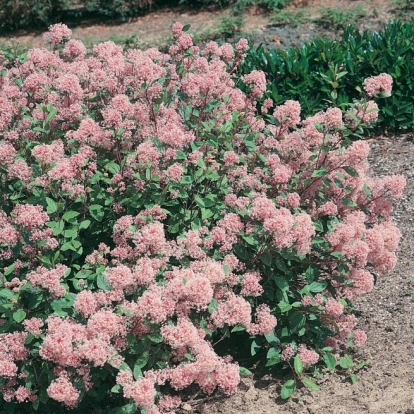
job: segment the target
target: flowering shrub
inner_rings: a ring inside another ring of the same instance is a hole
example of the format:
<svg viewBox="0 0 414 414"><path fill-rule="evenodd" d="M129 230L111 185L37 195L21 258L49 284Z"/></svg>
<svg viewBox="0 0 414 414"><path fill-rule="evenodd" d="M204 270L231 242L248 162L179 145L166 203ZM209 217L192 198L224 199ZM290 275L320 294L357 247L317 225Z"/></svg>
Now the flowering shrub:
<svg viewBox="0 0 414 414"><path fill-rule="evenodd" d="M400 233L391 220L392 200L401 196L405 180L398 176L372 178L367 173L368 144L347 137L364 122L376 119L375 101L354 103L345 115L336 107L301 121L299 104L291 100L277 107L267 98L258 117L255 106L267 87L264 73L256 70L242 78L248 92L237 89L233 77L249 46L243 38L235 47L210 43L202 50L192 45L192 38L179 23L173 26L175 41L166 55L154 49L125 51L109 41L95 46L91 57L64 25L52 26L44 38L51 49L30 49L25 61L2 68L0 82L0 178L2 203L0 213L0 320L0 390L7 408L19 403L44 411L56 403L72 409L103 401L108 394L122 408L119 412L173 413L181 404L178 392L195 383L207 395L217 390L229 395L235 391L242 371L231 356L218 356L212 343L217 339L236 335L252 344L253 355L260 346L267 350L268 366L292 364L299 375L322 359L330 369L337 364L331 351L343 343L361 345L366 338L351 310L351 298L371 292L375 276L393 270ZM385 75L364 82L370 94L391 92L391 78ZM295 388L290 381L281 393L286 398Z"/></svg>

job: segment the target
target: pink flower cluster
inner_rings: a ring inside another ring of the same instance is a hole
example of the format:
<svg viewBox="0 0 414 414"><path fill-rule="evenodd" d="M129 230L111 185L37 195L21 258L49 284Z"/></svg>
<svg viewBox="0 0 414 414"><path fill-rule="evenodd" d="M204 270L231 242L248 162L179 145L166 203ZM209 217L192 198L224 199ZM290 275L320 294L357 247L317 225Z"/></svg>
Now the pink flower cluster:
<svg viewBox="0 0 414 414"><path fill-rule="evenodd" d="M384 97L387 97L391 95L393 80L389 74L383 73L382 74L365 79L363 83L365 92L367 93L368 97L372 98L377 95L380 95Z"/></svg>

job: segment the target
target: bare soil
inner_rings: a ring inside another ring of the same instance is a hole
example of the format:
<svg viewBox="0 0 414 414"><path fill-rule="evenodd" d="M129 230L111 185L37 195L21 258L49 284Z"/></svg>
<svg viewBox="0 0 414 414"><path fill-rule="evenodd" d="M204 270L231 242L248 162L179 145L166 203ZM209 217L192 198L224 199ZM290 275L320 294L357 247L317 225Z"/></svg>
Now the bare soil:
<svg viewBox="0 0 414 414"><path fill-rule="evenodd" d="M356 301L355 306L359 316L360 326L368 335L368 342L353 356L358 361L364 360L367 364L358 374L359 381L352 386L348 375L328 373L318 382L321 391L310 391L305 388L299 389L290 400L284 401L279 398L281 381L270 376L258 379L244 378L239 390L233 397L197 400L185 406L183 412L209 414L275 414L414 414L414 234L413 230L414 192L414 145L412 136L380 137L371 140L372 175L404 174L407 179L405 195L396 207L394 216L403 233L403 239L400 247L398 264L394 272L386 277L379 279L373 293ZM307 3L305 11L307 23L291 25L274 25L270 15L253 8L244 17L243 33L250 36L256 45L262 43L267 47L286 47L300 44L312 38L323 36L335 37L340 35L340 29L322 26L311 21L320 17L324 7L343 11L361 4L366 10L365 18L357 22L361 30L379 30L386 21L399 15L391 0L311 0L297 2L292 11L301 3ZM110 39L119 39L136 36L136 44L141 47L162 46L168 43L171 25L176 21L192 25L191 32L201 34L216 30L223 18L230 17L231 9L213 10L189 10L181 8L159 10L121 25L100 24L82 25L73 28L73 37L83 40L87 44ZM43 45L40 32L27 33L19 32L14 36L20 44L33 47ZM7 41L9 37L0 38L0 43Z"/></svg>

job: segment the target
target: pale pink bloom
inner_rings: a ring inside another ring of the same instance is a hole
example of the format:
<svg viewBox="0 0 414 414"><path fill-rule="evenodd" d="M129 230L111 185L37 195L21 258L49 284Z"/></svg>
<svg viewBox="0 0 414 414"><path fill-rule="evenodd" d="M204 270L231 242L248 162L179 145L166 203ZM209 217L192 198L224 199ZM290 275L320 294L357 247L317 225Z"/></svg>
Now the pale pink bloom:
<svg viewBox="0 0 414 414"><path fill-rule="evenodd" d="M31 179L32 172L32 168L27 165L26 161L22 160L17 160L13 162L13 164L9 166L8 171L9 176L27 182L25 183L30 183Z"/></svg>
<svg viewBox="0 0 414 414"><path fill-rule="evenodd" d="M364 345L367 339L367 336L365 332L361 330L355 330L353 333L353 342L356 346L360 346Z"/></svg>
<svg viewBox="0 0 414 414"><path fill-rule="evenodd" d="M101 335L108 335L109 337L118 336L124 336L126 333L126 327L122 316L115 313L111 310L100 310L95 313L88 319L87 326L87 330L89 337L93 337Z"/></svg>
<svg viewBox="0 0 414 414"><path fill-rule="evenodd" d="M193 39L191 35L184 33L185 34L181 34L176 41L177 45L179 46L181 50L188 50L192 45L193 47Z"/></svg>
<svg viewBox="0 0 414 414"><path fill-rule="evenodd" d="M3 227L0 226L0 244L4 244L12 246L18 243L20 237L20 233L14 228L9 224L7 224Z"/></svg>
<svg viewBox="0 0 414 414"><path fill-rule="evenodd" d="M273 218L276 214L277 210L274 202L266 197L259 197L253 200L251 213L251 217L258 220L263 220Z"/></svg>
<svg viewBox="0 0 414 414"><path fill-rule="evenodd" d="M29 332L36 336L40 335L42 333L42 329L41 328L44 324L43 320L39 318L34 317L29 319L24 319L23 324L27 332Z"/></svg>
<svg viewBox="0 0 414 414"><path fill-rule="evenodd" d="M24 81L23 86L23 90L27 91L28 92L37 92L40 90L50 82L50 79L43 73L39 72L35 72L30 74L29 74Z"/></svg>
<svg viewBox="0 0 414 414"><path fill-rule="evenodd" d="M49 291L56 297L60 297L65 295L66 291L65 287L59 282L66 276L67 267L61 264L57 264L55 268L50 270L47 269L42 266L39 267L34 271L31 272L25 277L30 281L34 287L39 286Z"/></svg>
<svg viewBox="0 0 414 414"><path fill-rule="evenodd" d="M69 408L73 408L77 406L80 394L80 391L75 388L72 383L69 379L67 374L65 375L61 374L57 379L53 380L47 389L47 393L49 397L57 401L65 404Z"/></svg>
<svg viewBox="0 0 414 414"><path fill-rule="evenodd" d="M15 150L13 145L3 141L0 145L0 157L2 165L9 165L13 163L14 158L17 154L16 150Z"/></svg>
<svg viewBox="0 0 414 414"><path fill-rule="evenodd" d="M287 196L287 205L292 209L296 209L299 207L300 203L300 198L299 194L295 193L289 193Z"/></svg>
<svg viewBox="0 0 414 414"><path fill-rule="evenodd" d="M29 352L25 345L25 341L27 336L27 332L13 332L15 333L0 334L0 354L7 359L18 361L23 360L27 358Z"/></svg>
<svg viewBox="0 0 414 414"><path fill-rule="evenodd" d="M156 397L156 391L154 385L154 380L149 378L141 378L137 380L137 381L123 385L123 391L125 398L133 399L136 404L140 407L145 409L150 408L154 405L155 395Z"/></svg>
<svg viewBox="0 0 414 414"><path fill-rule="evenodd" d="M249 49L248 43L246 39L245 38L241 38L236 45L236 48L239 53L242 53L248 51Z"/></svg>
<svg viewBox="0 0 414 414"><path fill-rule="evenodd" d="M311 306L313 303L313 301L311 297L309 296L304 296L301 301L302 305L305 306Z"/></svg>
<svg viewBox="0 0 414 414"><path fill-rule="evenodd" d="M228 167L232 166L238 163L239 161L239 156L233 151L226 151L224 154L223 161L225 166Z"/></svg>
<svg viewBox="0 0 414 414"><path fill-rule="evenodd" d="M299 102L290 100L288 100L282 105L276 107L273 114L285 131L286 129L295 127L300 121L300 114L301 108Z"/></svg>
<svg viewBox="0 0 414 414"><path fill-rule="evenodd" d="M333 202L331 201L327 201L318 208L318 214L321 216L333 216L337 214L338 213L338 209L337 205Z"/></svg>
<svg viewBox="0 0 414 414"><path fill-rule="evenodd" d="M86 47L85 46L81 41L77 40L71 39L66 44L63 50L63 55L64 55L69 58L76 58L77 60L81 60L85 58L87 51Z"/></svg>
<svg viewBox="0 0 414 414"><path fill-rule="evenodd" d="M171 396L167 395L162 397L158 403L158 407L161 411L162 413L166 413L173 412L179 408L181 406L182 402L181 398L177 396Z"/></svg>
<svg viewBox="0 0 414 414"><path fill-rule="evenodd" d="M283 350L281 354L281 359L284 361L288 361L295 355L295 351L294 347L290 344L288 344Z"/></svg>
<svg viewBox="0 0 414 414"><path fill-rule="evenodd" d="M270 309L267 305L263 304L258 306L256 310L255 318L257 323L252 324L248 331L252 335L265 335L271 333L277 324L277 320L274 316L270 314Z"/></svg>
<svg viewBox="0 0 414 414"><path fill-rule="evenodd" d="M319 356L317 352L311 349L307 348L307 346L303 344L300 344L298 348L298 355L300 358L302 362L305 367L308 367L317 363L319 359Z"/></svg>
<svg viewBox="0 0 414 414"><path fill-rule="evenodd" d="M369 271L362 269L358 269L352 268L349 274L349 277L353 282L352 286L343 288L343 294L346 298L350 299L356 296L361 296L366 294L372 292L374 285L374 279L372 275Z"/></svg>
<svg viewBox="0 0 414 414"><path fill-rule="evenodd" d="M261 98L266 90L266 77L264 73L264 72L256 70L255 70L250 73L242 77L243 82L248 85L252 85L251 93L254 98Z"/></svg>
<svg viewBox="0 0 414 414"><path fill-rule="evenodd" d="M324 117L324 124L330 129L335 129L343 126L342 113L342 111L338 108L330 108L325 112Z"/></svg>
<svg viewBox="0 0 414 414"><path fill-rule="evenodd" d="M351 333L357 324L359 322L354 314L343 314L345 315L341 315L336 321L336 324L339 329L339 334L340 338L344 339L348 337Z"/></svg>
<svg viewBox="0 0 414 414"><path fill-rule="evenodd" d="M124 265L120 265L116 267L109 268L108 267L104 273L105 278L109 282L113 289L126 290L134 286L134 278L130 268Z"/></svg>
<svg viewBox="0 0 414 414"><path fill-rule="evenodd" d="M260 283L261 276L259 272L249 272L243 275L241 284L242 286L241 295L246 296L260 296L263 292L263 288L260 284L259 281Z"/></svg>
<svg viewBox="0 0 414 414"><path fill-rule="evenodd" d="M43 36L44 39L46 43L49 43L53 45L56 45L62 42L63 40L68 39L72 36L72 32L66 25L61 23L59 23L49 26L49 30Z"/></svg>
<svg viewBox="0 0 414 414"><path fill-rule="evenodd" d="M32 402L36 400L37 396L33 394L33 392L29 389L25 387L21 386L19 386L15 392L15 396L16 400L20 403L27 402L31 401Z"/></svg>
<svg viewBox="0 0 414 414"><path fill-rule="evenodd" d="M230 326L239 325L249 328L251 323L251 306L246 300L241 297L236 296L233 292L228 292L224 299L219 301L218 308L212 313L211 317L212 321L216 326L221 328L226 325Z"/></svg>
<svg viewBox="0 0 414 414"><path fill-rule="evenodd" d="M17 376L18 368L16 364L9 358L3 359L3 358L0 354L0 377L13 377Z"/></svg>
<svg viewBox="0 0 414 414"><path fill-rule="evenodd" d="M379 75L367 78L363 81L364 89L370 98L374 96L379 95L383 97L387 97L391 95L393 80L389 74L383 73Z"/></svg>
<svg viewBox="0 0 414 414"><path fill-rule="evenodd" d="M326 303L325 306L325 312L329 315L335 317L342 315L344 311L344 307L341 303L336 300L332 298L329 298Z"/></svg>
<svg viewBox="0 0 414 414"><path fill-rule="evenodd" d="M370 100L365 104L356 104L356 108L351 110L351 111L358 119L364 123L371 123L377 120L378 116L378 110L379 112L378 106L374 101ZM354 122L354 120L351 120L351 126Z"/></svg>
<svg viewBox="0 0 414 414"><path fill-rule="evenodd" d="M224 363L219 365L215 372L214 377L216 383L219 388L224 394L229 395L234 394L237 390L238 385L240 382L240 378L239 367L237 364L233 364L229 363L225 364Z"/></svg>
<svg viewBox="0 0 414 414"><path fill-rule="evenodd" d="M57 163L64 158L64 145L62 140L57 140L48 145L46 144L41 144L34 147L31 151L32 156L36 157L41 163L48 164Z"/></svg>
<svg viewBox="0 0 414 414"><path fill-rule="evenodd" d="M179 22L175 22L172 26L172 31L173 35L177 37L180 36L183 32L182 30L184 26Z"/></svg>
<svg viewBox="0 0 414 414"><path fill-rule="evenodd" d="M84 290L77 294L74 304L74 309L84 317L88 317L97 311L97 302L95 296L93 292L86 290Z"/></svg>
<svg viewBox="0 0 414 414"><path fill-rule="evenodd" d="M170 181L174 182L178 182L180 181L184 171L181 165L177 163L176 163L172 165L166 170L166 175L169 179Z"/></svg>
<svg viewBox="0 0 414 414"><path fill-rule="evenodd" d="M95 367L105 366L104 365L116 351L114 347L109 344L109 337L95 337L84 342L78 346L76 352L79 357L87 361L92 362Z"/></svg>
<svg viewBox="0 0 414 414"><path fill-rule="evenodd" d="M222 57L225 62L230 62L233 58L234 60L234 50L232 45L228 43L226 43L222 45L219 50L219 55L220 53Z"/></svg>

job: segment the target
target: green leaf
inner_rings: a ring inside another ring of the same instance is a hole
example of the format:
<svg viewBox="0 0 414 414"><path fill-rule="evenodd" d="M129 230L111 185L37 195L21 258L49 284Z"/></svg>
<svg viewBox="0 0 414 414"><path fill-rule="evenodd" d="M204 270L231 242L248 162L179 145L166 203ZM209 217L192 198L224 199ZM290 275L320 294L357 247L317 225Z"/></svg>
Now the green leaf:
<svg viewBox="0 0 414 414"><path fill-rule="evenodd" d="M320 389L317 384L313 381L309 379L303 379L302 382L307 388L317 391L321 390Z"/></svg>
<svg viewBox="0 0 414 414"><path fill-rule="evenodd" d="M147 365L150 356L149 351L144 351L141 356L137 359L134 366L134 371L136 367L137 367L141 369L145 367Z"/></svg>
<svg viewBox="0 0 414 414"><path fill-rule="evenodd" d="M334 355L330 353L327 353L323 355L323 359L327 368L330 370L332 370L335 368L336 364L336 360Z"/></svg>
<svg viewBox="0 0 414 414"><path fill-rule="evenodd" d="M11 264L6 270L5 269L4 276L8 276L14 271L15 267L15 263Z"/></svg>
<svg viewBox="0 0 414 414"><path fill-rule="evenodd" d="M134 379L137 380L137 379L142 377L143 376L141 368L139 365L135 364L133 372Z"/></svg>
<svg viewBox="0 0 414 414"><path fill-rule="evenodd" d="M253 340L251 344L251 356L255 356L257 353L261 348L261 340L255 341L257 340Z"/></svg>
<svg viewBox="0 0 414 414"><path fill-rule="evenodd" d="M8 299L12 299L14 295L13 296L13 292L12 292L8 289L1 289L0 292L0 297L3 298Z"/></svg>
<svg viewBox="0 0 414 414"><path fill-rule="evenodd" d="M241 376L248 376L252 375L252 372L246 368L242 367L239 367L239 372Z"/></svg>
<svg viewBox="0 0 414 414"><path fill-rule="evenodd" d="M267 354L267 361L266 366L269 367L277 364L280 363L281 359L280 354L280 349L270 348Z"/></svg>
<svg viewBox="0 0 414 414"><path fill-rule="evenodd" d="M91 222L90 220L85 220L81 222L79 226L79 230L86 229L90 226Z"/></svg>
<svg viewBox="0 0 414 414"><path fill-rule="evenodd" d="M348 369L353 366L353 362L352 358L348 355L346 355L346 356L340 359L339 364L343 369Z"/></svg>
<svg viewBox="0 0 414 414"><path fill-rule="evenodd" d="M326 288L328 284L326 281L313 281L309 286L309 290L314 293L318 293L324 291Z"/></svg>
<svg viewBox="0 0 414 414"><path fill-rule="evenodd" d="M216 310L218 309L218 305L219 305L217 300L213 298L208 306L208 310L210 313L211 314Z"/></svg>
<svg viewBox="0 0 414 414"><path fill-rule="evenodd" d="M25 318L26 316L26 312L20 308L13 313L13 318L17 323L21 323Z"/></svg>
<svg viewBox="0 0 414 414"><path fill-rule="evenodd" d="M324 168L320 168L320 169L314 171L311 176L312 178L321 177L327 174L328 172L328 170Z"/></svg>
<svg viewBox="0 0 414 414"><path fill-rule="evenodd" d="M183 26L182 31L185 32L186 32L190 29L191 25L192 24L187 24Z"/></svg>
<svg viewBox="0 0 414 414"><path fill-rule="evenodd" d="M278 306L280 309L282 313L288 312L288 311L292 309L292 308L291 304L287 303L288 302L281 301L278 305Z"/></svg>
<svg viewBox="0 0 414 414"><path fill-rule="evenodd" d="M342 199L342 204L343 204L349 207L358 207L358 204L353 200L349 198L346 197Z"/></svg>
<svg viewBox="0 0 414 414"><path fill-rule="evenodd" d="M363 192L364 190L365 195L368 195L366 196L370 198L372 197L372 193L370 189L366 183L365 183L363 187Z"/></svg>
<svg viewBox="0 0 414 414"><path fill-rule="evenodd" d="M358 382L358 376L355 374L350 374L350 379L353 385L354 384Z"/></svg>
<svg viewBox="0 0 414 414"><path fill-rule="evenodd" d="M298 355L297 354L294 358L294 369L297 375L301 375L303 372L303 365L302 361Z"/></svg>
<svg viewBox="0 0 414 414"><path fill-rule="evenodd" d="M109 414L137 414L137 408L135 404L133 403L129 403L131 404L127 404L121 407L117 407L112 409L107 413Z"/></svg>
<svg viewBox="0 0 414 414"><path fill-rule="evenodd" d="M260 257L261 262L270 267L272 263L272 255L270 253L266 252L264 252Z"/></svg>
<svg viewBox="0 0 414 414"><path fill-rule="evenodd" d="M282 399L286 399L290 397L294 392L296 388L296 384L295 381L296 380L290 379L283 384L280 395Z"/></svg>
<svg viewBox="0 0 414 414"><path fill-rule="evenodd" d="M46 197L47 208L46 211L48 214L52 214L56 212L58 208L58 207L55 201L52 199L48 197Z"/></svg>
<svg viewBox="0 0 414 414"><path fill-rule="evenodd" d="M278 339L274 333L275 332L271 332L265 335L266 342L267 341L270 345L274 346L278 346L280 344L280 340Z"/></svg>
<svg viewBox="0 0 414 414"><path fill-rule="evenodd" d="M249 257L248 256L247 250L245 246L240 244L235 244L233 247L234 252L240 259L244 261L248 260Z"/></svg>
<svg viewBox="0 0 414 414"><path fill-rule="evenodd" d="M103 207L100 205L94 204L89 207L89 212L94 219L98 221L100 221L103 219L104 215Z"/></svg>
<svg viewBox="0 0 414 414"><path fill-rule="evenodd" d="M102 274L99 274L97 277L97 284L98 288L104 291L108 291L111 290L111 286L110 285L106 279Z"/></svg>
<svg viewBox="0 0 414 414"><path fill-rule="evenodd" d="M241 325L237 325L233 327L231 331L231 333L243 331L245 331L245 327Z"/></svg>
<svg viewBox="0 0 414 414"><path fill-rule="evenodd" d="M205 208L206 206L205 202L203 200L200 196L196 195L194 196L194 200L199 207Z"/></svg>
<svg viewBox="0 0 414 414"><path fill-rule="evenodd" d="M75 211L67 211L62 217L62 219L69 222L74 218L80 215L80 213Z"/></svg>
<svg viewBox="0 0 414 414"><path fill-rule="evenodd" d="M358 173L354 168L350 167L346 166L348 167L343 167L344 171L346 171L350 176L354 177L358 177L359 175Z"/></svg>
<svg viewBox="0 0 414 414"><path fill-rule="evenodd" d="M114 393L120 393L121 391L121 387L122 389L121 385L117 384L115 385L111 388L111 392Z"/></svg>

